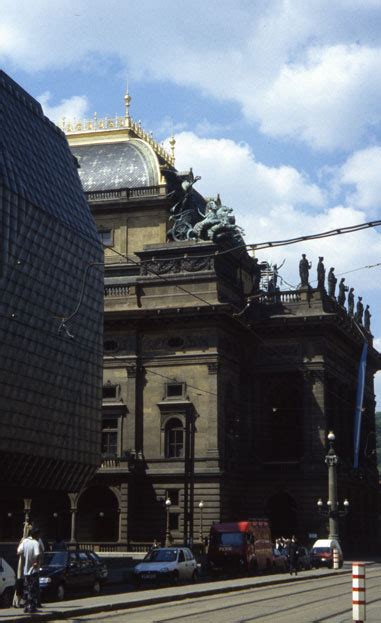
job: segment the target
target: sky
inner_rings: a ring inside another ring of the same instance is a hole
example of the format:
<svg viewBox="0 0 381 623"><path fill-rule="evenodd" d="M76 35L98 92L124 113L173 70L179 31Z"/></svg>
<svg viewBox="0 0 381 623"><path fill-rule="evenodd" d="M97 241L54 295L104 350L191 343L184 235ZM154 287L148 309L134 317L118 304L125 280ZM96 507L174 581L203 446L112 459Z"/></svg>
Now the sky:
<svg viewBox="0 0 381 623"><path fill-rule="evenodd" d="M253 243L317 233L381 218L381 0L159 0L1 0L0 37L0 67L42 103L46 115L56 122L66 119L123 114L126 84L132 97L130 114L160 141L167 141L172 131L176 139L176 167L181 171L191 168L201 178L196 189L206 196L220 195L223 203L233 208L238 224L244 228L246 242ZM310 281L316 280L316 264L320 255L324 256L327 271L332 265L371 309L374 345L381 349L380 280L381 267L366 268L381 261L381 228L373 228L357 233L258 252L259 259L278 264L286 259L280 274L292 286L299 285L298 262L304 252L312 263ZM376 394L381 408L381 372L376 376Z"/></svg>

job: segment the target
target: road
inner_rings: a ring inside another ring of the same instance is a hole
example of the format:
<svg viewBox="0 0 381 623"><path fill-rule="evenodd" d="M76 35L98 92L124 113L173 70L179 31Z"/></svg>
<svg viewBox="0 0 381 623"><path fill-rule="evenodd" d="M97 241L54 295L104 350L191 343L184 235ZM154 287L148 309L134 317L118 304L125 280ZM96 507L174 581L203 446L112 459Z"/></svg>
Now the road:
<svg viewBox="0 0 381 623"><path fill-rule="evenodd" d="M180 602L169 602L161 604L86 616L78 616L74 619L69 619L70 623L214 623L249 623L253 622L270 623L350 623L352 619L351 574L342 575L305 580L299 575L297 582L292 578L281 585L262 587L206 597L190 598ZM381 623L381 563L367 567L367 610L366 623Z"/></svg>

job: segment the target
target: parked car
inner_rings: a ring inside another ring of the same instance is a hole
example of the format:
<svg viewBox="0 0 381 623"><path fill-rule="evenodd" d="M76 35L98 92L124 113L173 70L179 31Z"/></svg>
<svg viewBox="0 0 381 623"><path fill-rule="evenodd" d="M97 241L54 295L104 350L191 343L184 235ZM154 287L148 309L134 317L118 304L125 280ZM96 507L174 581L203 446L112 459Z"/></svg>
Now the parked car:
<svg viewBox="0 0 381 623"><path fill-rule="evenodd" d="M278 548L273 548L273 567L274 571L285 572L288 570L288 563L287 554L285 550L277 549Z"/></svg>
<svg viewBox="0 0 381 623"><path fill-rule="evenodd" d="M101 585L102 581L100 577L101 569L90 552L79 550L73 551L50 551L44 553L43 561L40 571L39 582L43 600L45 595L60 600L65 598L67 593L79 591L84 592L91 592L97 595L101 590Z"/></svg>
<svg viewBox="0 0 381 623"><path fill-rule="evenodd" d="M198 570L197 563L191 550L185 547L170 547L166 548L157 548L148 553L144 560L136 565L133 571L134 585L139 586L147 582L160 583L167 582L176 583L183 581L197 581L198 577Z"/></svg>
<svg viewBox="0 0 381 623"><path fill-rule="evenodd" d="M86 551L87 555L93 560L96 566L97 571L97 575L100 582L103 586L107 581L108 577L108 568L105 562L101 560L101 559L96 553L91 551Z"/></svg>
<svg viewBox="0 0 381 623"><path fill-rule="evenodd" d="M339 567L343 567L343 555L341 547L338 541L334 539L318 539L314 544L311 550L310 556L311 560L311 565L314 567L326 566L329 568L333 568L333 549L337 549L338 553L339 561Z"/></svg>
<svg viewBox="0 0 381 623"><path fill-rule="evenodd" d="M307 548L303 546L299 546L298 566L298 570L310 570L312 567L311 561L310 554Z"/></svg>
<svg viewBox="0 0 381 623"><path fill-rule="evenodd" d="M10 565L6 562L4 558L0 558L0 602L3 607L11 607L14 593L16 580L15 573Z"/></svg>

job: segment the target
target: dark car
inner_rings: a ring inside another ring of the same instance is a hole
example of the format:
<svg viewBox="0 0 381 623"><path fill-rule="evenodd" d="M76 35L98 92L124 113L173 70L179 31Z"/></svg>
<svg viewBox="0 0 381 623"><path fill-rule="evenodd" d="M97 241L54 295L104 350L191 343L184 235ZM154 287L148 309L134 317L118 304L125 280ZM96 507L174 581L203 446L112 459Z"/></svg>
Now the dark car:
<svg viewBox="0 0 381 623"><path fill-rule="evenodd" d="M96 566L97 571L97 575L100 582L103 586L107 581L108 577L108 568L105 562L104 563L96 553L91 551L86 551L87 555L93 560Z"/></svg>
<svg viewBox="0 0 381 623"><path fill-rule="evenodd" d="M273 548L273 567L274 571L285 572L288 570L288 560L286 551L282 549Z"/></svg>
<svg viewBox="0 0 381 623"><path fill-rule="evenodd" d="M75 551L52 551L44 553L43 561L40 571L39 583L43 600L45 595L59 600L63 600L68 592L90 592L97 595L100 591L103 580L100 576L102 572L91 552L77 550Z"/></svg>

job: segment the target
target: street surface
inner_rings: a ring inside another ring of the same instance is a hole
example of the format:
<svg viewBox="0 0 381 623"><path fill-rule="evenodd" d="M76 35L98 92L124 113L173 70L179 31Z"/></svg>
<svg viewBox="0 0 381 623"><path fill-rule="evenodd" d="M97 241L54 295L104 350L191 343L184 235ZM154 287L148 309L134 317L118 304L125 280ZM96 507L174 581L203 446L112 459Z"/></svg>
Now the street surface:
<svg viewBox="0 0 381 623"><path fill-rule="evenodd" d="M68 619L69 623L210 623L249 623L253 622L272 623L352 623L352 611L351 574L317 578L308 580L308 572L299 575L297 581L291 578L280 585L254 588L237 592L188 599L178 602L171 602L105 613L77 616L73 619ZM367 567L367 581L366 586L367 604L366 623L381 623L381 564L375 564Z"/></svg>

